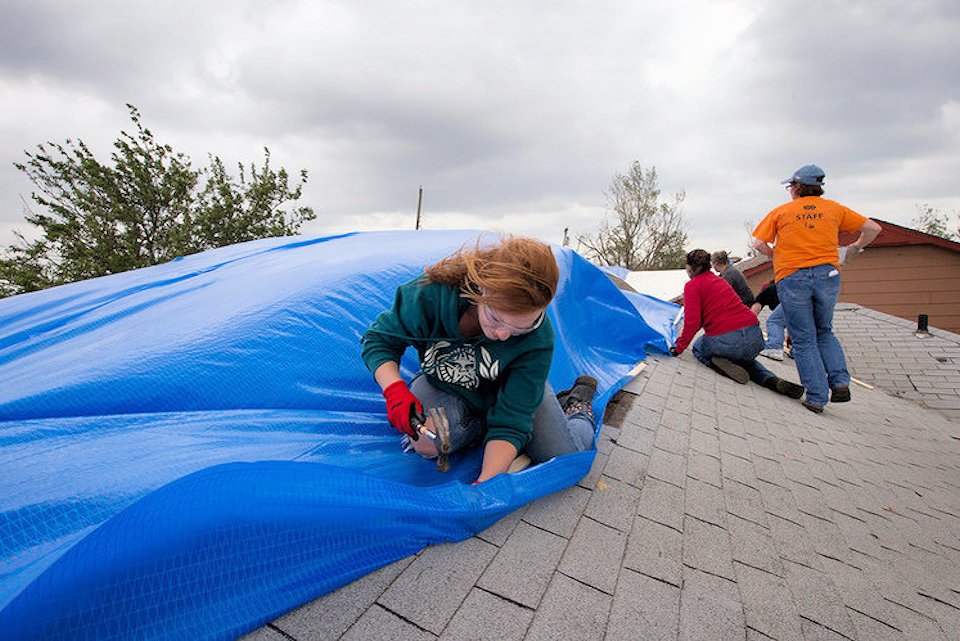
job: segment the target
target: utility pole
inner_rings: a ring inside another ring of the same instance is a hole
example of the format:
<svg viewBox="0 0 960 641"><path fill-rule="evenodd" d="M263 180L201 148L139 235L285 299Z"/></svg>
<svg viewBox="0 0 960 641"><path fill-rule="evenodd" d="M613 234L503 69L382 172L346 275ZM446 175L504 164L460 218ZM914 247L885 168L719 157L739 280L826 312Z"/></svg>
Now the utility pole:
<svg viewBox="0 0 960 641"><path fill-rule="evenodd" d="M416 219L415 230L419 230L420 228L421 213L423 194L422 184L419 188L418 202L417 206Z"/></svg>

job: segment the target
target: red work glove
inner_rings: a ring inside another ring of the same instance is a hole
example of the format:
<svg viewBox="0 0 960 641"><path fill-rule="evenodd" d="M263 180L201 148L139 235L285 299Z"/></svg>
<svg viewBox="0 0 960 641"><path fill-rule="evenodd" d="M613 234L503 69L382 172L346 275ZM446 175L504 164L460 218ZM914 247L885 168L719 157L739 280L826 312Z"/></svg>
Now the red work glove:
<svg viewBox="0 0 960 641"><path fill-rule="evenodd" d="M400 380L390 385L382 391L385 398L388 420L393 427L400 432L408 435L416 440L419 436L411 424L411 416L415 414L423 415L423 408L421 403L411 392L404 381Z"/></svg>

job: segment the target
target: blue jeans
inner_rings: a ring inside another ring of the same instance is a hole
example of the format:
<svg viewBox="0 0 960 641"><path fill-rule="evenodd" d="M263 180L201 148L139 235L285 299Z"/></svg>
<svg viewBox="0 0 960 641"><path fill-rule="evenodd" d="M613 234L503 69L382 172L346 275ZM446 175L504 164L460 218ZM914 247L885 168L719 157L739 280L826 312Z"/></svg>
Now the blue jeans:
<svg viewBox="0 0 960 641"><path fill-rule="evenodd" d="M565 416L551 386L547 382L541 403L534 415L532 435L523 450L535 465L557 456L587 450L593 448L594 426L592 418L584 412ZM410 389L423 405L425 410L434 407L444 407L448 418L451 437L451 453L463 448L481 444L486 432L486 417L473 411L458 397L435 388L424 375L419 374L411 381Z"/></svg>
<svg viewBox="0 0 960 641"><path fill-rule="evenodd" d="M823 406L828 402L830 388L850 385L850 377L841 345L832 331L832 319L840 288L841 280L838 268L829 264L825 264L798 270L777 282L777 292L793 345L793 354L801 381L807 392L806 400L810 403Z"/></svg>
<svg viewBox="0 0 960 641"><path fill-rule="evenodd" d="M764 349L771 349L782 350L785 337L785 319L782 305L778 305L778 307L771 313L766 322L767 339L764 345Z"/></svg>
<svg viewBox="0 0 960 641"><path fill-rule="evenodd" d="M748 373L752 381L762 385L775 376L772 372L756 361L756 357L763 348L764 342L762 334L758 325L753 325L742 329L713 336L703 335L692 344L692 352L699 361L707 366L712 367L710 360L712 356L724 357L744 368Z"/></svg>

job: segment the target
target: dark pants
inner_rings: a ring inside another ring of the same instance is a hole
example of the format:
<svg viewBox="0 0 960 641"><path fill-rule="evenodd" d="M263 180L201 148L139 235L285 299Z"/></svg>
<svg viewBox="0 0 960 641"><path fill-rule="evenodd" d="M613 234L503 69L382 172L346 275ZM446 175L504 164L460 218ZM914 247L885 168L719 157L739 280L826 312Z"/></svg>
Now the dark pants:
<svg viewBox="0 0 960 641"><path fill-rule="evenodd" d="M756 357L764 347L764 340L759 325L754 325L741 329L714 336L702 336L693 343L692 350L694 355L701 363L712 367L710 359L714 356L724 357L744 368L748 373L752 381L762 385L775 376L772 372L756 361Z"/></svg>

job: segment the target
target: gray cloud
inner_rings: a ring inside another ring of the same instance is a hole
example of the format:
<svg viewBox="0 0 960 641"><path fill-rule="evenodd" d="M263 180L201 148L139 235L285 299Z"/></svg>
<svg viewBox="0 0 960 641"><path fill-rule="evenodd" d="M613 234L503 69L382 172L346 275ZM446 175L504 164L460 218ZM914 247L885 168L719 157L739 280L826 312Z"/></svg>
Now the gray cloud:
<svg viewBox="0 0 960 641"><path fill-rule="evenodd" d="M828 169L828 194L867 214L908 224L917 201L958 208L960 118L956 3L830 2L654 2L627 6L614 0L517 3L370 2L264 3L8 3L0 33L0 89L5 93L0 170L0 245L10 242L8 228L22 218L19 196L30 188L10 165L36 142L79 136L104 153L127 123L123 102L137 103L156 135L202 164L208 151L230 162L259 160L263 145L271 148L275 163L311 171L305 198L322 213L312 230L405 224L422 184L432 221L519 229L556 241L556 228L569 223L575 233L593 231L611 176L635 159L658 168L664 193L686 190L692 243L745 247L744 221L755 220L786 197L776 183L799 165L814 161Z"/></svg>

